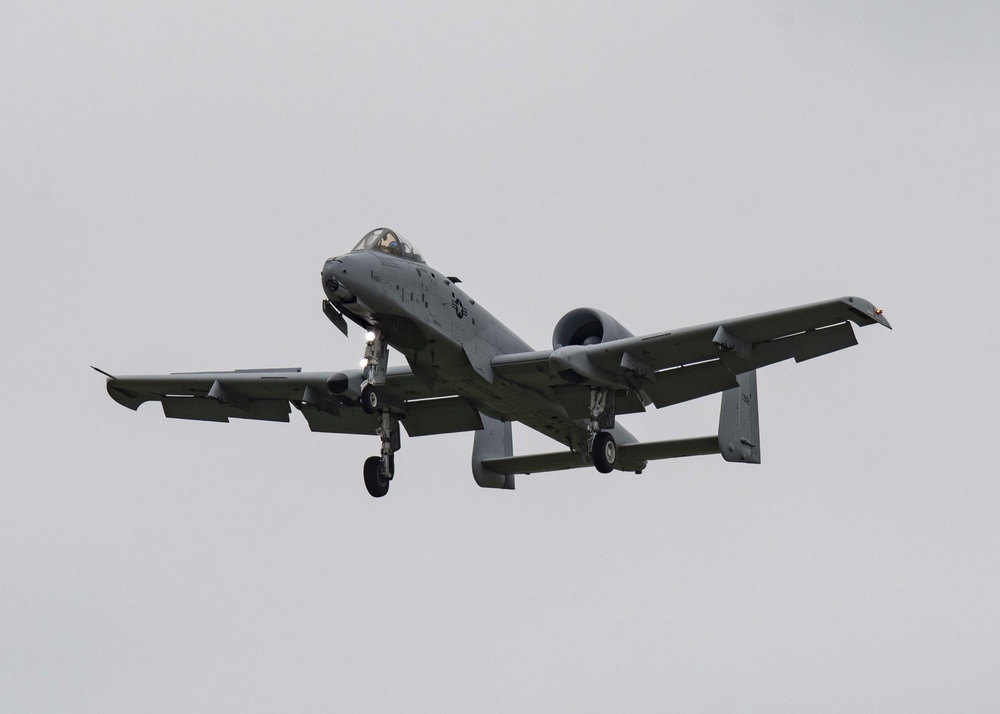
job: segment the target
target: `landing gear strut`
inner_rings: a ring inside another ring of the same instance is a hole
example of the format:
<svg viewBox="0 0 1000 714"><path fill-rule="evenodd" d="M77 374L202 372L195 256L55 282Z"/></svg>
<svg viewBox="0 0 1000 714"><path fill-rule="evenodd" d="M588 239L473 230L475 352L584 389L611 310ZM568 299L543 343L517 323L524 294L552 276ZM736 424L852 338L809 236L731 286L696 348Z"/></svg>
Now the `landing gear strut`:
<svg viewBox="0 0 1000 714"><path fill-rule="evenodd" d="M367 490L374 497L383 497L387 492L394 475L394 454L401 448L401 441L398 417L387 409L383 409L379 412L379 425L377 433L382 443L380 455L371 457L366 460L364 467L364 479Z"/></svg>
<svg viewBox="0 0 1000 714"><path fill-rule="evenodd" d="M617 446L612 433L601 430L614 428L614 393L605 388L590 388L590 420L588 426L588 446L594 465L600 473L609 473L614 470L617 464Z"/></svg>
<svg viewBox="0 0 1000 714"><path fill-rule="evenodd" d="M388 344L383 333L379 327L375 326L366 333L366 346L362 366L364 374L364 383L376 386L382 386L385 382L388 359Z"/></svg>
<svg viewBox="0 0 1000 714"><path fill-rule="evenodd" d="M394 475L394 453L400 449L401 441L398 415L392 411L379 392L379 388L385 385L386 379L389 346L381 329L377 325L370 328L366 335L366 342L364 358L361 362L363 377L360 398L361 407L366 414L378 415L379 419L376 431L381 440L381 450L379 455L370 457L365 461L363 472L365 485L371 496L378 498L386 495Z"/></svg>
<svg viewBox="0 0 1000 714"><path fill-rule="evenodd" d="M364 378L360 400L363 411L368 414L377 414L382 407L379 395L376 388L385 385L388 357L388 345L381 330L376 326L369 330L366 335L366 341L365 354L362 363Z"/></svg>

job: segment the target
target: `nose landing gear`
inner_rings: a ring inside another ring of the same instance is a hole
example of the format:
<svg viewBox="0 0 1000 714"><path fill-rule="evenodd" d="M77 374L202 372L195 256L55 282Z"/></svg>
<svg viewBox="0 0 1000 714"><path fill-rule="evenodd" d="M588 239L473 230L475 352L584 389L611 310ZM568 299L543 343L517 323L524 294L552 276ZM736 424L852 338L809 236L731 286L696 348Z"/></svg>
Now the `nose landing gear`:
<svg viewBox="0 0 1000 714"><path fill-rule="evenodd" d="M362 389L360 400L363 411L368 414L377 414L380 408L381 400L375 386L371 384L366 384Z"/></svg>
<svg viewBox="0 0 1000 714"><path fill-rule="evenodd" d="M364 356L361 365L364 373L365 383L377 386L384 385L386 376L389 346L381 329L375 325L366 334L366 344Z"/></svg>
<svg viewBox="0 0 1000 714"><path fill-rule="evenodd" d="M364 375L361 394L361 405L366 414L377 414L382 407L377 388L384 385L386 377L388 357L388 345L381 330L376 326L369 330L366 335L366 344L364 358L361 363Z"/></svg>
<svg viewBox="0 0 1000 714"><path fill-rule="evenodd" d="M377 432L382 444L380 455L369 457L364 464L364 482L369 493L374 497L381 497L386 495L391 481L394 475L394 455L401 447L401 440L398 416L386 409L379 412L379 425Z"/></svg>
<svg viewBox="0 0 1000 714"><path fill-rule="evenodd" d="M365 355L362 364L364 379L360 399L362 408L365 413L379 415L379 425L376 431L382 442L380 455L368 458L364 465L364 481L369 494L377 498L386 495L391 481L394 475L394 455L401 447L399 416L391 411L388 404L384 403L377 389L385 384L388 358L388 344L382 332L376 325L366 335Z"/></svg>

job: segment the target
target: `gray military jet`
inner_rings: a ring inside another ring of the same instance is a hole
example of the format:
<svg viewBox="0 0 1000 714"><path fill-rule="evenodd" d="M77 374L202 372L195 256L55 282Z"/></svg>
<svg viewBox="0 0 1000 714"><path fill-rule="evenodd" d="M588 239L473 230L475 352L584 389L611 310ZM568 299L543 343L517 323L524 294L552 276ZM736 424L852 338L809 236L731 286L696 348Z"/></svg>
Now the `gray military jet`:
<svg viewBox="0 0 1000 714"><path fill-rule="evenodd" d="M288 422L292 405L303 414L312 431L377 435L381 441L381 453L366 460L363 470L365 486L373 497L384 497L395 474L394 456L401 446L401 425L411 437L465 431L475 431L471 469L481 487L514 489L514 475L594 466L601 474L616 470L641 473L650 460L719 453L730 462L761 463L755 369L791 358L799 362L858 344L851 323L891 327L881 311L864 299L849 297L637 337L609 315L588 307L569 311L554 327L552 350L535 351L458 287L459 280L429 267L416 247L391 230L382 228L369 232L349 253L327 260L322 271L323 313L347 336L349 320L365 331L366 346L360 370L305 373L296 368L140 376L108 376L107 389L113 400L134 410L146 401L160 401L166 417L222 422L235 418ZM649 404L660 408L719 392L723 393L718 435L641 443L615 420L619 415L643 412ZM511 422L519 421L563 444L565 449L553 453L513 456ZM403 354L409 367L387 367L389 346Z"/></svg>

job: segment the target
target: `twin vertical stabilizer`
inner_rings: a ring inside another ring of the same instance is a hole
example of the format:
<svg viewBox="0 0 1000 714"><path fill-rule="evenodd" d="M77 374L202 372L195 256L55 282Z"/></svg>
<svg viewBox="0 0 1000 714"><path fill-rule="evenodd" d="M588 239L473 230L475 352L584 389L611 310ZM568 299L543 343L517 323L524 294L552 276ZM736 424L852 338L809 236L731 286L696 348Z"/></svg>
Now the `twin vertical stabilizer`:
<svg viewBox="0 0 1000 714"><path fill-rule="evenodd" d="M719 426L718 443L722 455L726 461L761 464L760 448L756 371L750 371L736 376L739 386L723 392Z"/></svg>

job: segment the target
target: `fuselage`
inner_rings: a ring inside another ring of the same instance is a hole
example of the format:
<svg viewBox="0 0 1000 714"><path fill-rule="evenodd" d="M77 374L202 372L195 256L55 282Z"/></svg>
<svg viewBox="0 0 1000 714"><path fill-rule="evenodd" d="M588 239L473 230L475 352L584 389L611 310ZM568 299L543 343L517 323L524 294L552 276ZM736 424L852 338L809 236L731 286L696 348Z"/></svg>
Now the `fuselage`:
<svg viewBox="0 0 1000 714"><path fill-rule="evenodd" d="M414 372L430 376L435 382L471 400L483 414L505 421L519 421L575 449L585 448L587 437L587 421L570 418L563 406L553 402L540 393L504 379L494 373L490 363L497 355L532 352L531 347L458 287L454 278L445 276L421 261L378 251L357 249L350 253L329 259L322 270L324 289L329 300L356 323L381 329L391 347L404 355Z"/></svg>

